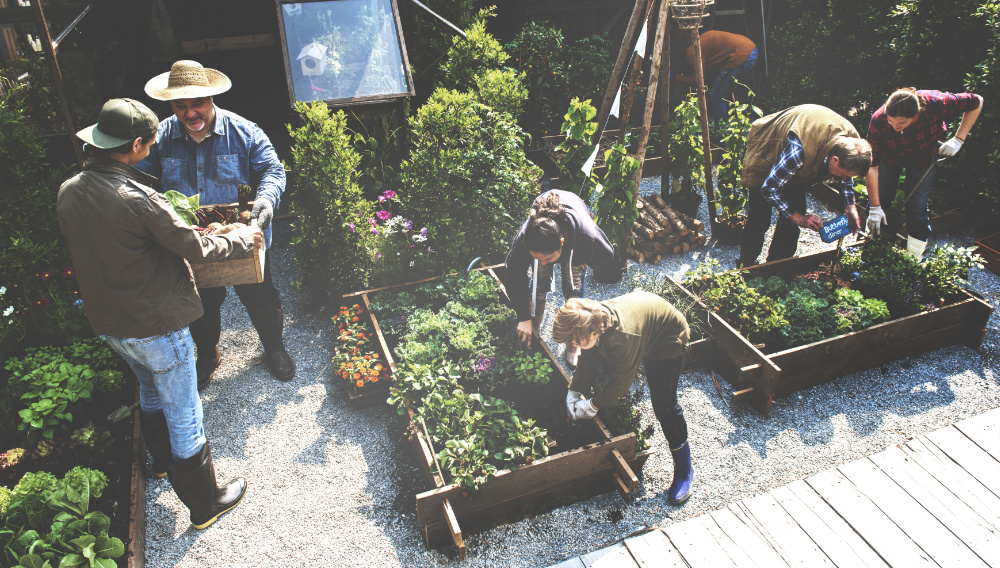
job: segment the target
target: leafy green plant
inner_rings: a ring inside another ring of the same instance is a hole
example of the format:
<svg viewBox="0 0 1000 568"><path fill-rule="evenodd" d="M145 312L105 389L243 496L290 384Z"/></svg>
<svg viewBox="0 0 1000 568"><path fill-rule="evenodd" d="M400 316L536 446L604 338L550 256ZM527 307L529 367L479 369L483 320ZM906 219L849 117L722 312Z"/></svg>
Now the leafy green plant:
<svg viewBox="0 0 1000 568"><path fill-rule="evenodd" d="M636 436L636 452L643 451L652 446L651 439L655 431L655 426L651 423L646 423L642 407L643 393L641 389L633 389L601 409L601 415L606 426L613 435L617 436L633 432Z"/></svg>
<svg viewBox="0 0 1000 568"><path fill-rule="evenodd" d="M597 184L596 175L593 171L588 175L581 169L594 151L593 138L598 126L595 120L597 110L592 105L590 99L582 100L574 97L570 103L560 130L567 136L554 150L563 154L556 162L560 172L560 182L564 189L578 194L585 202L589 202L591 194Z"/></svg>
<svg viewBox="0 0 1000 568"><path fill-rule="evenodd" d="M85 566L100 568L114 568L117 564L113 559L124 555L124 545L118 537L109 537L110 519L102 511L89 511L91 498L101 496L108 483L107 477L100 471L75 466L60 480L48 472L27 473L13 490L4 528L0 532L0 550L6 562L22 566L52 567Z"/></svg>
<svg viewBox="0 0 1000 568"><path fill-rule="evenodd" d="M885 301L891 314L898 318L924 310L923 291L925 285L921 276L921 268L918 261L887 237L867 242L864 246L850 249L844 253L841 266L860 265L852 287L868 297L875 297Z"/></svg>
<svg viewBox="0 0 1000 568"><path fill-rule="evenodd" d="M523 75L511 69L490 69L474 77L475 85L473 91L481 102L499 112L506 112L515 122L520 117L523 105L528 98L528 90L523 84Z"/></svg>
<svg viewBox="0 0 1000 568"><path fill-rule="evenodd" d="M479 11L466 31L465 37L455 36L453 43L440 67L436 87L464 91L472 91L477 85L476 78L488 71L502 69L509 58L502 46L486 29L486 18L496 16L491 7Z"/></svg>
<svg viewBox="0 0 1000 568"><path fill-rule="evenodd" d="M598 188L598 196L595 206L598 224L610 239L617 253L624 254L630 244L629 239L632 227L639 214L636 204L635 187L635 175L640 166L639 160L628 154L623 146L617 145L605 152L605 160L608 167L603 183Z"/></svg>
<svg viewBox="0 0 1000 568"><path fill-rule="evenodd" d="M742 184L742 163L746 148L747 137L753 120L764 115L761 109L750 103L738 103L727 100L727 114L725 120L721 121L718 127L718 142L723 149L721 161L717 166L715 174L718 190L719 218L724 221L744 216L748 198L747 190Z"/></svg>
<svg viewBox="0 0 1000 568"><path fill-rule="evenodd" d="M523 147L524 133L507 112L499 112L480 102L475 94L438 89L410 120L411 154L400 165L404 208L416 225L428 228L428 235L435 243L449 243L437 251L434 260L437 274L448 269L464 268L472 258L492 255L506 249L519 227L523 216L536 194L541 171L525 158Z"/></svg>
<svg viewBox="0 0 1000 568"><path fill-rule="evenodd" d="M522 351L514 355L511 362L516 375L517 382L521 384L547 384L549 381L554 370L549 359L539 352L530 353Z"/></svg>
<svg viewBox="0 0 1000 568"><path fill-rule="evenodd" d="M712 259L700 263L696 269L685 274L684 286L698 295L709 308L715 311L746 338L753 343L760 343L770 332L788 324L783 314L784 309L780 302L761 294L754 288L748 286L744 278L745 270L723 270L718 260Z"/></svg>
<svg viewBox="0 0 1000 568"><path fill-rule="evenodd" d="M973 252L977 247L956 247L949 244L944 246L935 247L924 255L923 260L920 265L924 286L922 290L924 299L928 303L940 305L958 293L963 286L968 284L967 280L969 268L982 268L984 264L981 256Z"/></svg>
<svg viewBox="0 0 1000 568"><path fill-rule="evenodd" d="M36 440L40 438L52 439L57 428L67 432L73 419L73 410L78 400L90 400L95 372L86 365L73 365L67 362L58 362L54 361L34 370L26 376L21 378L21 382L27 385L27 391L20 397L27 407L19 411L22 422L18 425L18 429L27 432L29 440Z"/></svg>
<svg viewBox="0 0 1000 568"><path fill-rule="evenodd" d="M293 226L292 242L298 263L303 267L301 284L318 294L324 293L332 297L363 288L370 268L371 233L357 228L365 220L373 217L373 204L365 199L357 182L360 157L352 146L352 135L346 127L346 117L343 110L331 115L327 105L322 103L296 103L296 111L302 124L299 128L288 127L292 140L292 166L286 164L286 169L292 173L296 189L292 197L292 204L299 216Z"/></svg>
<svg viewBox="0 0 1000 568"><path fill-rule="evenodd" d="M704 184L704 150L698 100L695 93L689 93L674 110L673 117L670 122L670 134L668 144L671 159L670 170L672 179L670 189L670 194L688 195L700 190Z"/></svg>

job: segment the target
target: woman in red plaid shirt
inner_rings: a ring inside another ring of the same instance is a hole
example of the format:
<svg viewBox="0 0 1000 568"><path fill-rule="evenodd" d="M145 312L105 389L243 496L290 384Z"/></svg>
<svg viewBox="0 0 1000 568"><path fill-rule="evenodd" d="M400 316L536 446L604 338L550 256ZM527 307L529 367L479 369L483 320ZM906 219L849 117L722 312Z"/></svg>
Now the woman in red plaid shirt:
<svg viewBox="0 0 1000 568"><path fill-rule="evenodd" d="M935 142L944 142L936 152L944 156L953 156L958 152L981 111L983 103L983 97L970 93L954 94L940 91L905 88L894 92L872 116L867 137L872 149L872 166L865 178L870 204L867 226L870 233L879 234L882 225L887 225L891 235L895 234L902 226L901 214L891 209L902 170L906 169L910 178L918 179L929 166L930 170L906 205L907 250L919 259L922 255L931 232L928 202L936 169ZM961 115L961 121L955 135L946 141L949 120Z"/></svg>

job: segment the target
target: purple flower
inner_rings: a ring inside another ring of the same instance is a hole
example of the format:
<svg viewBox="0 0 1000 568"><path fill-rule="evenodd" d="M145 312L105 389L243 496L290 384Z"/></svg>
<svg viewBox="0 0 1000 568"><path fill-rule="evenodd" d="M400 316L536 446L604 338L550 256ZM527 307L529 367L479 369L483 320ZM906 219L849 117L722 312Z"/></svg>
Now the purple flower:
<svg viewBox="0 0 1000 568"><path fill-rule="evenodd" d="M379 197L378 195L378 201L381 203L385 202L386 199L384 195L380 195Z"/></svg>
<svg viewBox="0 0 1000 568"><path fill-rule="evenodd" d="M67 266L62 269L61 275L65 278L75 278L76 274L74 269L70 266Z"/></svg>
<svg viewBox="0 0 1000 568"><path fill-rule="evenodd" d="M412 221L407 219L405 222L404 227L407 232L412 231L413 229L413 225Z"/></svg>
<svg viewBox="0 0 1000 568"><path fill-rule="evenodd" d="M432 252L436 252L432 248L428 246L427 248L427 252L434 253Z"/></svg>
<svg viewBox="0 0 1000 568"><path fill-rule="evenodd" d="M490 357L479 355L473 369L477 372L485 372L493 369L496 357Z"/></svg>
<svg viewBox="0 0 1000 568"><path fill-rule="evenodd" d="M374 235L378 235L378 230L376 227L372 227L370 230L373 236Z"/></svg>
<svg viewBox="0 0 1000 568"><path fill-rule="evenodd" d="M423 227L420 231L420 235L423 237L427 237L428 231L426 227Z"/></svg>
<svg viewBox="0 0 1000 568"><path fill-rule="evenodd" d="M352 222L348 224L348 228L351 233L354 233L355 231L355 224Z"/></svg>
<svg viewBox="0 0 1000 568"><path fill-rule="evenodd" d="M369 222L370 225L374 225L377 223L374 218L369 218L368 222Z"/></svg>
<svg viewBox="0 0 1000 568"><path fill-rule="evenodd" d="M383 221L388 219L392 216L391 215L388 211L381 210L383 211L379 211L375 214L377 215L379 219L383 220Z"/></svg>
<svg viewBox="0 0 1000 568"><path fill-rule="evenodd" d="M377 253L375 257L377 261L378 260L382 258L382 254L381 253Z"/></svg>

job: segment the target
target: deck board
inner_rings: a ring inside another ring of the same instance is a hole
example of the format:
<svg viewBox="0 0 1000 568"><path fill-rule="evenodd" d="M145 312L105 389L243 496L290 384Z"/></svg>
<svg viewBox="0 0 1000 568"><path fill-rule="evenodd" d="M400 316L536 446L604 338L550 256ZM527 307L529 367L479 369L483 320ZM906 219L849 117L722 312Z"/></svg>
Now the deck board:
<svg viewBox="0 0 1000 568"><path fill-rule="evenodd" d="M860 568L932 568L956 566L1000 568L1000 482L1000 408L910 440L871 456L846 463L760 495L730 504L724 508L629 538L610 547L563 562L554 568L656 567L767 568L803 567Z"/></svg>

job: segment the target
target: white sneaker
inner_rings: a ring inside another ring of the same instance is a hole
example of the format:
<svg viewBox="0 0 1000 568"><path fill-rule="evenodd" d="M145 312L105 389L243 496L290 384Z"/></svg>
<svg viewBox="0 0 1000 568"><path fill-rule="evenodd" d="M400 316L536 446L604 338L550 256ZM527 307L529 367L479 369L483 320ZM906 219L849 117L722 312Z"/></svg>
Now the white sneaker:
<svg viewBox="0 0 1000 568"><path fill-rule="evenodd" d="M577 365L579 357L580 351L579 347L570 345L566 347L565 355L566 361L568 365L571 369L575 369Z"/></svg>

